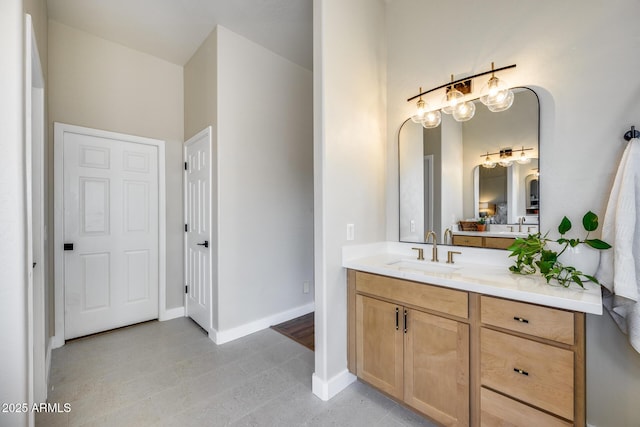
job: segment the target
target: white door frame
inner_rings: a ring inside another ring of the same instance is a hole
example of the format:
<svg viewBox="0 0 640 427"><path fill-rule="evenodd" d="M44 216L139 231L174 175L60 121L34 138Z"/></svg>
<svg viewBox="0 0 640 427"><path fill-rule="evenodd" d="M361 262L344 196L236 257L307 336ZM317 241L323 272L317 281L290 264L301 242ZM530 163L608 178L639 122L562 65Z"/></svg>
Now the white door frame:
<svg viewBox="0 0 640 427"><path fill-rule="evenodd" d="M25 21L25 157L27 228L27 271L28 351L28 404L46 402L48 377L47 366L50 361L47 357L45 322L45 297L46 271L45 250L44 165L44 140L45 130L44 107L44 79L31 16L26 14ZM35 421L34 414L29 412L29 425L33 425ZM38 270L34 273L33 262L39 263Z"/></svg>
<svg viewBox="0 0 640 427"><path fill-rule="evenodd" d="M167 318L166 311L166 214L165 191L165 141L149 138L95 129L55 122L54 127L54 253L55 279L55 334L53 338L53 348L61 347L65 342L65 330L64 267L64 203L63 196L64 178L63 139L66 132L75 133L103 138L115 139L135 143L156 146L158 150L158 245L158 270L159 320Z"/></svg>

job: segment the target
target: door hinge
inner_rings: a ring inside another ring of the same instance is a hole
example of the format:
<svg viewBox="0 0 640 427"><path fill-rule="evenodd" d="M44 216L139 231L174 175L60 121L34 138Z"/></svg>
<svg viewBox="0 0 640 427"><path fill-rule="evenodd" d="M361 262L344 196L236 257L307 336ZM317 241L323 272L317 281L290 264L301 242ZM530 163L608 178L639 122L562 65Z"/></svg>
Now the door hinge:
<svg viewBox="0 0 640 427"><path fill-rule="evenodd" d="M184 226L184 231L187 232L188 232L188 226L186 223Z"/></svg>
<svg viewBox="0 0 640 427"><path fill-rule="evenodd" d="M189 293L188 292L188 285L185 285L185 294Z"/></svg>
<svg viewBox="0 0 640 427"><path fill-rule="evenodd" d="M184 170L186 171L188 170L188 166L187 162L184 162Z"/></svg>

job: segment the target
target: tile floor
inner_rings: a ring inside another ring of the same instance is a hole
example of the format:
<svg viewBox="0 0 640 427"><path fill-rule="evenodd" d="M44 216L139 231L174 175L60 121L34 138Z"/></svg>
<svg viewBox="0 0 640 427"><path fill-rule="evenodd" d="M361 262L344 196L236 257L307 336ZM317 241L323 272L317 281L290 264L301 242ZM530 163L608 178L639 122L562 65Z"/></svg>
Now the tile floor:
<svg viewBox="0 0 640 427"><path fill-rule="evenodd" d="M328 402L324 402L311 393L311 378L314 361L313 352L273 330L267 329L224 345L217 346L187 317L164 322L151 322L71 342L53 352L50 383L49 402L71 403L70 413L40 413L36 419L36 426L245 426L379 426L392 427L433 425L364 384L356 382Z"/></svg>

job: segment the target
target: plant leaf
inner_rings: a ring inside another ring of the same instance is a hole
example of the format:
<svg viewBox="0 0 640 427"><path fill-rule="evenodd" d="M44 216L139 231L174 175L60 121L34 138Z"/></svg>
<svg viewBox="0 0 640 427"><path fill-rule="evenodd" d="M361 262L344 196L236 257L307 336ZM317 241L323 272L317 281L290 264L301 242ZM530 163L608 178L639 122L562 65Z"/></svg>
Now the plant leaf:
<svg viewBox="0 0 640 427"><path fill-rule="evenodd" d="M584 287L581 280L580 280L579 276L574 274L573 276L572 274L572 280L581 287L584 288Z"/></svg>
<svg viewBox="0 0 640 427"><path fill-rule="evenodd" d="M588 279L588 280L597 284L600 284L598 280L594 277L589 275L584 274L582 275Z"/></svg>
<svg viewBox="0 0 640 427"><path fill-rule="evenodd" d="M558 228L558 232L562 235L569 231L571 229L572 225L569 219L565 216L564 216Z"/></svg>
<svg viewBox="0 0 640 427"><path fill-rule="evenodd" d="M584 216L582 220L585 230L589 232L596 230L598 227L598 216L594 213L592 211L588 211Z"/></svg>
<svg viewBox="0 0 640 427"><path fill-rule="evenodd" d="M584 241L586 242L585 243L594 248L597 249L603 250L611 248L611 245L599 239L588 239Z"/></svg>

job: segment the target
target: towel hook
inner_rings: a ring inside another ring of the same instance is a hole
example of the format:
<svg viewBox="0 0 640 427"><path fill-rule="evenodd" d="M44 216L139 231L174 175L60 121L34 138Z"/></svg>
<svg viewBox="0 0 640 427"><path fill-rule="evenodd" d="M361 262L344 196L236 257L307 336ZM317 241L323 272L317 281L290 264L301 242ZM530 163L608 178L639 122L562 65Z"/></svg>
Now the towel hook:
<svg viewBox="0 0 640 427"><path fill-rule="evenodd" d="M626 132L624 135L624 139L627 141L629 141L634 138L640 138L640 131L635 130L635 126L631 126L631 130Z"/></svg>

